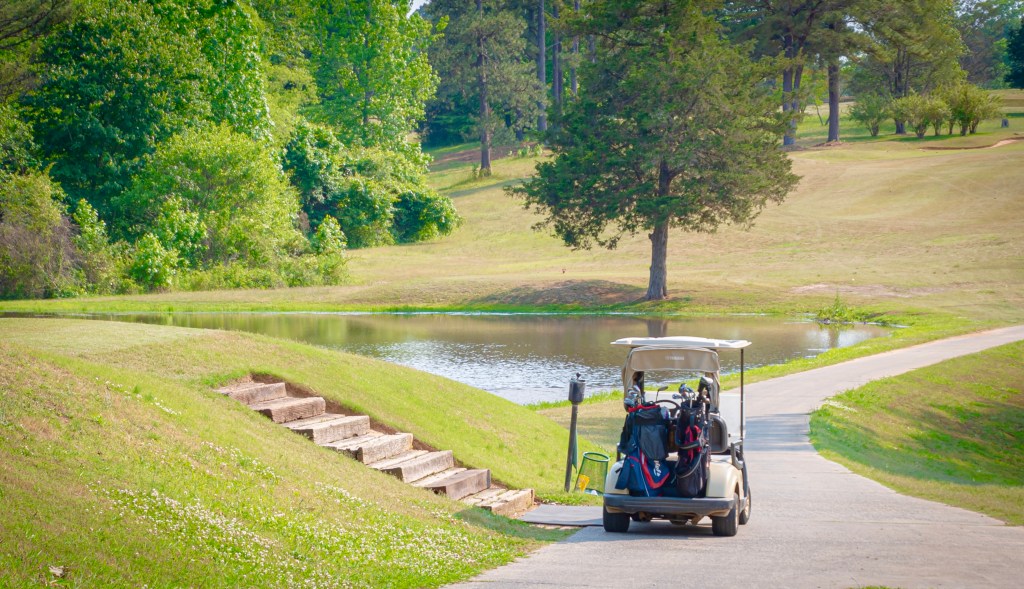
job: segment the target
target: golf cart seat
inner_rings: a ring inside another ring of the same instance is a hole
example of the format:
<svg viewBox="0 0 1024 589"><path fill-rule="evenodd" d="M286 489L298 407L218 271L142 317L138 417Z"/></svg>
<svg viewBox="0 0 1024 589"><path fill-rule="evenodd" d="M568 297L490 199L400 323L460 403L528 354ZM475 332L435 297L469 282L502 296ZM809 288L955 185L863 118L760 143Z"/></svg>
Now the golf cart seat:
<svg viewBox="0 0 1024 589"><path fill-rule="evenodd" d="M726 423L720 414L712 413L710 416L709 441L710 451L713 454L719 454L728 453L730 449L729 435Z"/></svg>

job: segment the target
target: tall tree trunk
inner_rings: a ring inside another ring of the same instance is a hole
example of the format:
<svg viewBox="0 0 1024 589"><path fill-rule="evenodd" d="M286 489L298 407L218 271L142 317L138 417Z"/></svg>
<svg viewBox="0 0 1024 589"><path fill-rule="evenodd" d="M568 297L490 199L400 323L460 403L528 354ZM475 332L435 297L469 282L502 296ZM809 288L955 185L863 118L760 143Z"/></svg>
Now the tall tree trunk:
<svg viewBox="0 0 1024 589"><path fill-rule="evenodd" d="M907 53L906 49L901 47L897 49L896 56L894 60L894 69L893 98L899 98L907 95L908 82L904 76L904 62L907 58ZM894 117L894 121L897 135L906 135L905 121Z"/></svg>
<svg viewBox="0 0 1024 589"><path fill-rule="evenodd" d="M783 71L782 75L783 93L782 107L784 114L794 116L791 112L792 108L792 104L789 97L793 90L793 71L791 67L786 67ZM784 135L783 140L783 146L795 145L795 136L792 132L792 123Z"/></svg>
<svg viewBox="0 0 1024 589"><path fill-rule="evenodd" d="M652 253L649 277L649 285L645 296L645 300L661 300L668 297L667 286L667 260L668 222L664 221L658 223L649 235L652 247Z"/></svg>
<svg viewBox="0 0 1024 589"><path fill-rule="evenodd" d="M571 93L574 98L578 95L578 85L576 71L576 64L579 52L579 37L574 35L573 39L571 52L573 57L570 67L570 89ZM574 0L574 12L578 13L580 9L580 0Z"/></svg>
<svg viewBox="0 0 1024 589"><path fill-rule="evenodd" d="M667 298L668 294L667 287L667 246L669 226L668 219L656 221L653 231L649 235L652 247L652 251L648 289L645 296L645 300L661 300ZM672 178L667 161L662 160L659 169L659 176L658 197L662 198L669 194Z"/></svg>
<svg viewBox="0 0 1024 589"><path fill-rule="evenodd" d="M486 176L491 174L491 154L490 107L488 99L488 85L485 69L485 57L483 47L483 36L477 38L478 51L476 65L480 101L479 105L480 121L481 160L480 165L480 174ZM482 15L483 11L482 0L476 0L477 8Z"/></svg>
<svg viewBox="0 0 1024 589"><path fill-rule="evenodd" d="M538 12L538 30L537 45L538 49L537 64L537 77L546 96L546 29L545 0L540 0ZM539 102L540 113L537 120L537 127L538 131L543 132L547 130L547 123L544 100Z"/></svg>
<svg viewBox="0 0 1024 589"><path fill-rule="evenodd" d="M840 81L840 70L838 62L834 60L829 63L827 68L828 82L829 114L828 137L827 142L839 142L839 137L840 125L839 121Z"/></svg>
<svg viewBox="0 0 1024 589"><path fill-rule="evenodd" d="M553 36L552 59L552 77L553 75L552 88L553 100L556 116L560 115L563 104L563 77L561 53L561 36L557 28ZM556 20L559 16L559 2L556 0L553 4L553 15Z"/></svg>

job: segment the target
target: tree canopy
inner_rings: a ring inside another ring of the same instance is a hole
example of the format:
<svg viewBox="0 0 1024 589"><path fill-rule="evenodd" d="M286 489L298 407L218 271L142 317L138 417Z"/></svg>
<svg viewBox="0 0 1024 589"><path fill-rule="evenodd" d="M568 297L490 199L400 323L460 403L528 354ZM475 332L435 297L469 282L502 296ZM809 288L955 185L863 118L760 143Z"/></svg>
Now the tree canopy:
<svg viewBox="0 0 1024 589"><path fill-rule="evenodd" d="M743 52L720 37L718 25L708 13L711 1L599 0L587 4L569 27L574 33L596 37L596 58L579 66L581 93L577 100L568 102L558 131L549 136L555 159L538 165L536 176L511 192L545 217L538 227L549 228L571 248L615 247L622 235L648 231L653 248L647 299L667 297L667 241L670 228L710 233L723 223L749 223L769 202L780 202L798 180L790 171L790 162L778 147L788 121L778 111L771 91L763 84L770 71L750 60Z"/></svg>

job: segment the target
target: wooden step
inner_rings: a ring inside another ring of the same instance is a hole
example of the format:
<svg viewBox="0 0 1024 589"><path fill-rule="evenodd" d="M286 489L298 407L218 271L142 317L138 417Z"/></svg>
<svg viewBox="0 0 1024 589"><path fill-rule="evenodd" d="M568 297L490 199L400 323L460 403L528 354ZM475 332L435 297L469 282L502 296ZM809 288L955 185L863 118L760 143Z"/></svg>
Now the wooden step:
<svg viewBox="0 0 1024 589"><path fill-rule="evenodd" d="M426 488L431 484L458 473L464 472L468 469L461 467L454 467L416 480L410 483L412 485L417 487Z"/></svg>
<svg viewBox="0 0 1024 589"><path fill-rule="evenodd" d="M508 489L497 487L492 487L473 495L468 496L462 499L462 502L472 505L479 505L482 503L493 500L503 493L509 490Z"/></svg>
<svg viewBox="0 0 1024 589"><path fill-rule="evenodd" d="M253 409L268 417L275 423L284 423L320 415L325 412L325 400L321 397L298 398L294 397L285 397L251 405Z"/></svg>
<svg viewBox="0 0 1024 589"><path fill-rule="evenodd" d="M326 413L319 416L290 422L285 425L294 431L309 438L315 443L322 445L339 440L347 439L365 434L370 431L370 422L368 416L348 416Z"/></svg>
<svg viewBox="0 0 1024 589"><path fill-rule="evenodd" d="M392 465L379 466L371 463L370 466L397 477L404 482L409 482L445 470L454 466L454 461L452 451L446 449L445 451L429 452Z"/></svg>
<svg viewBox="0 0 1024 589"><path fill-rule="evenodd" d="M413 434L402 433L387 435L372 431L368 434L347 440L342 440L323 445L350 454L357 460L366 464L378 462L412 449Z"/></svg>
<svg viewBox="0 0 1024 589"><path fill-rule="evenodd" d="M503 516L510 517L528 510L533 506L534 500L534 493L532 489L523 489L519 490L507 490L496 496L476 504L477 506Z"/></svg>
<svg viewBox="0 0 1024 589"><path fill-rule="evenodd" d="M401 463L424 455L429 452L426 450L408 450L399 454L386 459L366 465L372 468L382 470L397 465Z"/></svg>
<svg viewBox="0 0 1024 589"><path fill-rule="evenodd" d="M220 389L219 391L233 399L248 405L251 405L272 400L286 397L286 387L284 383L245 383L242 385L237 385Z"/></svg>
<svg viewBox="0 0 1024 589"><path fill-rule="evenodd" d="M455 500L480 492L488 488L491 484L490 471L486 469L474 469L452 474L442 479L426 484L423 488L427 488L437 493L444 494Z"/></svg>
<svg viewBox="0 0 1024 589"><path fill-rule="evenodd" d="M327 443L320 444L321 446L348 454L354 458L358 447L370 441L384 436L385 434L371 429L370 431L362 435Z"/></svg>

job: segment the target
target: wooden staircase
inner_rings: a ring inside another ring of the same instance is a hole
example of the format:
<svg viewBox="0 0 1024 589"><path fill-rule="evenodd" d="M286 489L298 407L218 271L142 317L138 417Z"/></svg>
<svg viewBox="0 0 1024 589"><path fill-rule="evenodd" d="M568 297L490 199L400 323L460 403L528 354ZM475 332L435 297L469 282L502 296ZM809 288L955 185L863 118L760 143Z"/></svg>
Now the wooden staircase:
<svg viewBox="0 0 1024 589"><path fill-rule="evenodd" d="M372 428L369 417L364 415L346 415L339 411L328 412L327 401L323 397L294 394L284 382L267 383L246 381L222 387L217 391L240 402L321 446L345 453L372 468L390 474L411 485L427 489L504 516L512 516L532 509L534 502L533 489L512 490L493 484L489 469L468 469L457 466L450 450L438 451L416 442L410 433L378 431Z"/></svg>

